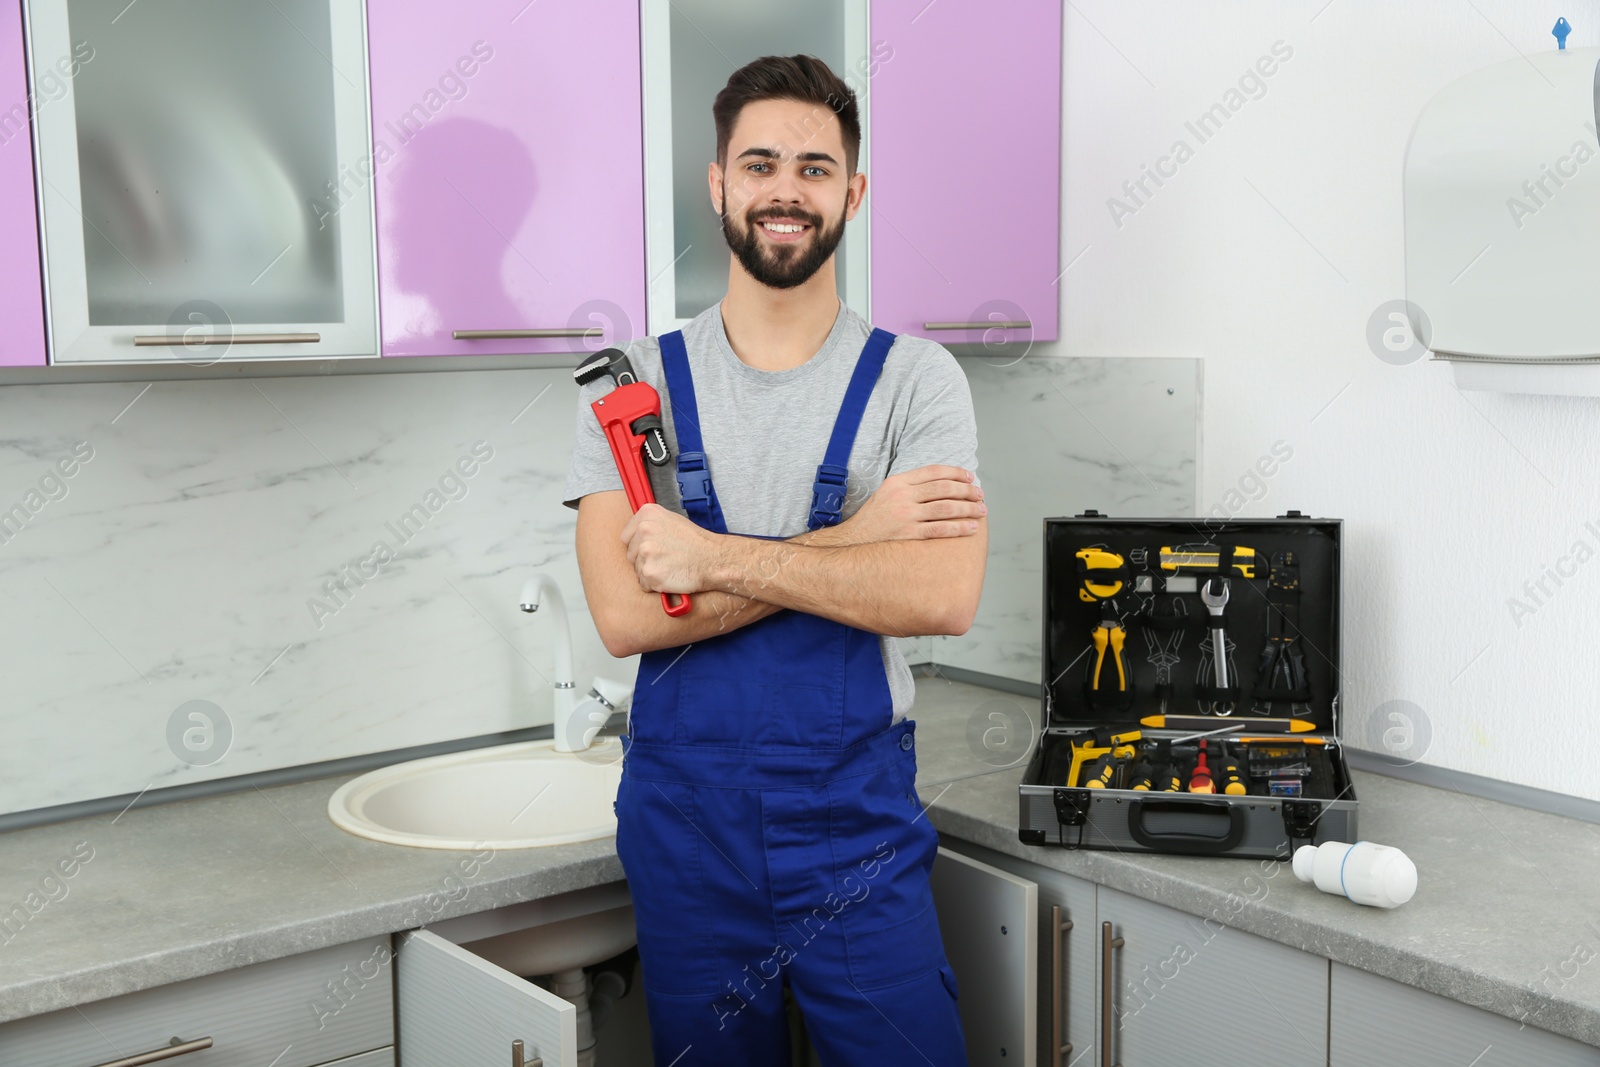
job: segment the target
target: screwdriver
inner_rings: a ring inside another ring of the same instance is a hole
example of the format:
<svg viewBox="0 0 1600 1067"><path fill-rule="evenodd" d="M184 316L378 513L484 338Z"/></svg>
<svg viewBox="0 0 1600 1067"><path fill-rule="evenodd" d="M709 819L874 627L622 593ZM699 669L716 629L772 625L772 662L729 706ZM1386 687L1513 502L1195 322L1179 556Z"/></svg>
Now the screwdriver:
<svg viewBox="0 0 1600 1067"><path fill-rule="evenodd" d="M1156 783L1156 771L1150 762L1146 760L1135 765L1131 772L1131 780L1128 788L1137 791L1150 791Z"/></svg>
<svg viewBox="0 0 1600 1067"><path fill-rule="evenodd" d="M1323 738L1310 738L1275 736L1250 736L1233 739L1243 743L1288 744L1321 745L1326 745L1327 741Z"/></svg>
<svg viewBox="0 0 1600 1067"><path fill-rule="evenodd" d="M1194 770L1189 780L1188 791L1192 793L1215 793L1215 786L1207 765L1206 741L1199 741L1200 748Z"/></svg>
<svg viewBox="0 0 1600 1067"><path fill-rule="evenodd" d="M1244 795L1248 791L1236 760L1223 753L1219 758L1218 777L1223 785L1222 792L1228 795Z"/></svg>
<svg viewBox="0 0 1600 1067"><path fill-rule="evenodd" d="M1084 788L1106 788L1114 778L1117 764L1111 756L1107 755L1097 759L1084 770L1084 780L1080 785Z"/></svg>

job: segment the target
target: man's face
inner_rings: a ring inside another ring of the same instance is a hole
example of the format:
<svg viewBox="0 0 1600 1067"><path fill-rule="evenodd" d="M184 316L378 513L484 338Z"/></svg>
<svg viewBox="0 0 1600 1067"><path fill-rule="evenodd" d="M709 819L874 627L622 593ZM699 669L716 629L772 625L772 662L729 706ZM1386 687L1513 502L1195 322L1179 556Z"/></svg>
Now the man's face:
<svg viewBox="0 0 1600 1067"><path fill-rule="evenodd" d="M865 175L848 176L841 131L831 107L791 100L765 100L744 106L729 137L726 172L711 163L710 174L713 204L721 211L724 238L748 274L771 288L786 289L804 284L829 260L843 236L844 223L855 215L865 188Z"/></svg>

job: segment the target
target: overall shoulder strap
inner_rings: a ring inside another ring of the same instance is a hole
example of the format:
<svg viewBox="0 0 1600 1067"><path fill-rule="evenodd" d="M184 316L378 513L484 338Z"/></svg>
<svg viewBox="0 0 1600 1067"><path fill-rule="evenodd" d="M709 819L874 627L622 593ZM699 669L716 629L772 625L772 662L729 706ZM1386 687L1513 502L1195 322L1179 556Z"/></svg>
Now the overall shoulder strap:
<svg viewBox="0 0 1600 1067"><path fill-rule="evenodd" d="M727 532L714 490L703 445L692 375L681 330L675 330L658 337L679 453L676 460L677 480L686 513L697 525L718 533Z"/></svg>
<svg viewBox="0 0 1600 1067"><path fill-rule="evenodd" d="M880 328L874 328L857 360L828 444L823 463L818 466L808 527L813 530L840 522L847 491L848 462L864 411L896 335Z"/></svg>

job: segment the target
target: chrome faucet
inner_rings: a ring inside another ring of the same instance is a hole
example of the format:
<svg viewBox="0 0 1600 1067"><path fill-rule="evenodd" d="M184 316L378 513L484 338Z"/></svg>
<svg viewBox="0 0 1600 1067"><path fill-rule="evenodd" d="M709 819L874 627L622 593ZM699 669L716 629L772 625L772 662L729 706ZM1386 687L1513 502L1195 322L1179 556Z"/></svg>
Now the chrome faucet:
<svg viewBox="0 0 1600 1067"><path fill-rule="evenodd" d="M553 724L554 748L560 752L577 752L588 748L613 712L624 710L631 698L633 686L597 677L583 700L578 701L575 687L570 625L560 585L548 574L540 573L527 581L522 588L519 604L521 610L530 614L538 612L542 604L548 603L554 618L556 633L556 659L555 678L552 683L554 706Z"/></svg>

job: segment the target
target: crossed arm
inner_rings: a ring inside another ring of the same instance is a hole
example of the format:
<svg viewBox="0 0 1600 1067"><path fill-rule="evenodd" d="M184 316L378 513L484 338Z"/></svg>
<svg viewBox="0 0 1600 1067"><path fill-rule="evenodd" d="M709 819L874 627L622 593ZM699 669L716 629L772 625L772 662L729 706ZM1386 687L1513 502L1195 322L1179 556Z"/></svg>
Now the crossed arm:
<svg viewBox="0 0 1600 1067"><path fill-rule="evenodd" d="M577 557L591 613L608 652L617 657L686 644L743 626L787 607L874 632L899 636L966 633L978 605L987 547L987 529L981 490L970 484L970 473L957 467L931 466L889 477L849 520L783 541L715 534L656 504L632 514L622 491L589 494L579 502ZM678 619L664 615L659 592L692 593L693 610Z"/></svg>

